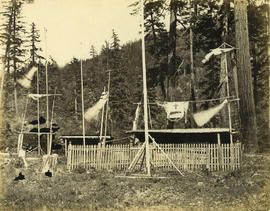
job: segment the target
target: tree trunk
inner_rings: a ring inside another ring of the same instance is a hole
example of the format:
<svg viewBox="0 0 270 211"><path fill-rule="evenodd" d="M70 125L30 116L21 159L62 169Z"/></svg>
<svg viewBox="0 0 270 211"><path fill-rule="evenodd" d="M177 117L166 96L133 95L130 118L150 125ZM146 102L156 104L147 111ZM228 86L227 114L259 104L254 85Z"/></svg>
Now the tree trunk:
<svg viewBox="0 0 270 211"><path fill-rule="evenodd" d="M159 59L156 57L157 55L156 49L157 45L156 39L157 41L156 36L156 34L154 26L154 22L153 18L154 20L153 16L153 12L151 11L150 15L151 19L151 25L153 38L154 46L154 51L155 59Z"/></svg>
<svg viewBox="0 0 270 211"><path fill-rule="evenodd" d="M253 61L253 89L254 99L255 109L258 105L258 100L259 102L258 96L259 98L258 93L258 77L259 71L258 71L260 67L258 67L258 60L257 55L259 54L258 50L257 45L255 42L252 46L252 50L251 50Z"/></svg>
<svg viewBox="0 0 270 211"><path fill-rule="evenodd" d="M268 71L270 68L270 4L268 1L268 9L266 13L266 17L268 17L267 25L268 41ZM268 92L268 104L269 102L268 109L269 114L268 119L268 128L269 126L268 133L268 147L270 147L270 142L269 144L270 138L270 110L269 106L270 104L270 96L269 90ZM270 90L270 75L268 72L268 81L269 85L268 83L269 89L267 89Z"/></svg>
<svg viewBox="0 0 270 211"><path fill-rule="evenodd" d="M221 63L220 82L221 86L220 91L220 97L225 97L227 96L226 89L226 82L224 81L226 77L226 61L227 63L228 71L230 70L230 66L228 64L229 57L224 54L221 54ZM230 5L230 4L229 0L224 0L224 14L223 25L222 38L222 42L227 42L228 40L228 16ZM220 113L221 120L220 122L220 126L223 127L228 127L228 116L227 111L226 109L222 109ZM226 60L227 58L227 62Z"/></svg>
<svg viewBox="0 0 270 211"><path fill-rule="evenodd" d="M256 117L254 100L252 82L251 68L250 59L249 46L248 31L247 8L247 0L234 0L235 10L235 26L236 38L237 58L238 80L239 89L240 105L241 129L243 141L246 145L245 150L248 152L256 152L258 148L257 133Z"/></svg>
<svg viewBox="0 0 270 211"><path fill-rule="evenodd" d="M193 8L197 14L197 6L195 5L190 1L190 7L191 5L190 12L190 70L191 76L190 87L190 91L191 95L190 96L190 100L193 101L195 101L195 78L194 61L194 54L193 35L193 15L194 15ZM191 107L192 111L190 112L195 113L197 109L196 108L196 104L197 103L193 102ZM192 128L196 127L195 121L191 120L191 126Z"/></svg>
<svg viewBox="0 0 270 211"><path fill-rule="evenodd" d="M5 63L7 70L8 75L10 72L10 48L11 44L12 28L12 20L14 8L12 6L10 17L9 15L8 28L8 36L6 44L5 55Z"/></svg>
<svg viewBox="0 0 270 211"><path fill-rule="evenodd" d="M78 119L78 105L77 98L77 94L76 85L74 90L75 98L74 106L75 112L75 117L77 121Z"/></svg>
<svg viewBox="0 0 270 211"><path fill-rule="evenodd" d="M17 74L16 57L16 46L14 43L13 48L13 69L14 73L13 71L14 81L14 102L16 117L18 117L18 111L17 94ZM16 10L14 7L13 14L13 42L15 42L16 36Z"/></svg>
<svg viewBox="0 0 270 211"><path fill-rule="evenodd" d="M168 73L166 77L167 77L167 97L166 95L167 101L175 101L175 78L174 74L176 70L176 60L175 62L176 54L176 41L177 37L176 30L177 23L176 25L177 12L177 8L175 2L175 0L171 0L170 5L170 19L169 38L169 43L168 48L169 46L168 65ZM168 121L167 129L168 128L173 129L174 127L174 122Z"/></svg>

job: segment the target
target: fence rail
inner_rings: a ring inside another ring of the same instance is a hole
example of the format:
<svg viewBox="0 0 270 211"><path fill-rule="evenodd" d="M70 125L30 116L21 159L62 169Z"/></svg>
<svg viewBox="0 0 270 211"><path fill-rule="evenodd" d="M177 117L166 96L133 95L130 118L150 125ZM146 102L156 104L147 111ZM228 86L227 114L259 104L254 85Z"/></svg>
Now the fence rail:
<svg viewBox="0 0 270 211"><path fill-rule="evenodd" d="M210 171L214 171L221 170L225 171L230 170L234 170L240 168L241 160L241 143L236 143L232 144L220 144L222 145L214 144L158 144L162 149L179 169L190 170L208 169ZM68 145L67 169L72 170L81 166L87 169L95 168L96 169L119 170L127 170L127 169L137 153L141 147L132 147L129 145L106 145L104 148L96 145L89 145L85 146L85 156L84 153L84 149L82 145ZM158 148L150 145L150 156L152 168L159 170L174 170L173 166ZM145 167L144 154L136 164L135 169L140 169Z"/></svg>

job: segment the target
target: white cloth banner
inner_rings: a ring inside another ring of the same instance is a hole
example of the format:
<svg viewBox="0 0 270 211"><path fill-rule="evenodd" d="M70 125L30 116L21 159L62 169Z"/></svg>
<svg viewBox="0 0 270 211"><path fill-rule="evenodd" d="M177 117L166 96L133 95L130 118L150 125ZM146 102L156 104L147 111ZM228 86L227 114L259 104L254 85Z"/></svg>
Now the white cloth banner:
<svg viewBox="0 0 270 211"><path fill-rule="evenodd" d="M211 120L211 118L217 114L224 106L224 105L228 102L226 98L222 103L218 105L207 110L201 111L197 113L196 112L193 116L195 121L197 125L201 127L202 126Z"/></svg>
<svg viewBox="0 0 270 211"><path fill-rule="evenodd" d="M99 101L92 107L88 109L85 113L85 117L84 117L87 121L96 120L98 119L98 115L100 111L101 111L108 99L108 94L107 92L103 92L101 97Z"/></svg>
<svg viewBox="0 0 270 211"><path fill-rule="evenodd" d="M235 48L215 48L217 49L213 49L207 54L206 55L202 61L202 63L206 63L213 55L219 55L223 53L228 52L234 49Z"/></svg>
<svg viewBox="0 0 270 211"><path fill-rule="evenodd" d="M188 110L189 102L167 102L163 103L158 103L158 105L164 107L165 110L167 114L167 119L171 121L177 121L181 119L185 116L186 116Z"/></svg>
<svg viewBox="0 0 270 211"><path fill-rule="evenodd" d="M35 73L38 69L37 67L32 67L29 72L26 73L23 77L23 78L17 80L18 83L25 88L28 89L31 87L31 82Z"/></svg>
<svg viewBox="0 0 270 211"><path fill-rule="evenodd" d="M30 94L27 96L33 99L33 100L37 100L45 95L37 94Z"/></svg>

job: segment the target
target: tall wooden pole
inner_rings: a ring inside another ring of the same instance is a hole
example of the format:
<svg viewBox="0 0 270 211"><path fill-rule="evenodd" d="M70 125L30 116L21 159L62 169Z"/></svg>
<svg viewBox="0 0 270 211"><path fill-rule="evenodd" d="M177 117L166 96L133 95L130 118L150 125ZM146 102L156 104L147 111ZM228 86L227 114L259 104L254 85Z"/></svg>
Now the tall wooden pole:
<svg viewBox="0 0 270 211"><path fill-rule="evenodd" d="M84 112L84 93L83 89L84 91L83 84L83 76L82 61L82 57L81 60L81 93L82 109L82 124L83 140L84 156L84 166L85 164L85 127Z"/></svg>
<svg viewBox="0 0 270 211"><path fill-rule="evenodd" d="M37 97L37 112L38 128L38 155L40 156L41 147L40 146L40 124L39 120L40 114L40 106L39 97ZM37 70L37 94L39 94L39 70L40 64Z"/></svg>
<svg viewBox="0 0 270 211"><path fill-rule="evenodd" d="M51 116L50 127L50 131L51 131L49 135L50 135L49 148L49 150L47 154L50 155L51 153L52 145L53 137L52 124L53 126L54 111L55 102L56 92L56 87L55 87L53 100L51 112Z"/></svg>
<svg viewBox="0 0 270 211"><path fill-rule="evenodd" d="M47 30L48 29L44 28L45 34L45 51L46 59L45 66L46 82L46 125L48 129L50 127L49 122L49 105L48 88L48 63L47 46ZM51 135L47 134L47 155L49 151L49 146L50 136Z"/></svg>
<svg viewBox="0 0 270 211"><path fill-rule="evenodd" d="M142 38L141 36L142 42L142 59L143 77L143 84L144 102L144 120L145 134L145 138L146 148L145 146L146 154L146 161L147 175L150 176L151 176L150 167L150 159L149 144L148 125L148 115L147 96L147 88L146 71L145 52L145 47L144 28L144 2L145 1L141 0L141 16L142 34L141 32Z"/></svg>
<svg viewBox="0 0 270 211"><path fill-rule="evenodd" d="M227 97L229 97L230 96L229 85L228 71L227 62L227 53L225 53L225 67L226 81ZM228 102L227 105L228 112L229 122L230 139L230 143L233 143L232 138L232 127L231 112L230 102Z"/></svg>
<svg viewBox="0 0 270 211"><path fill-rule="evenodd" d="M104 146L106 142L107 129L108 125L108 118L109 102L109 96L110 92L109 94L110 88L110 78L111 70L108 70L108 88L107 86L108 91L107 92L108 96L106 106L105 122L104 137Z"/></svg>
<svg viewBox="0 0 270 211"><path fill-rule="evenodd" d="M219 92L221 98L227 96L226 83L227 82L223 83L225 78L227 78L226 71L226 65L228 70L228 63L229 61L227 57L226 59L226 53L222 53L220 57L220 76L219 78L221 87ZM221 37L223 44L220 46L226 48L226 44L224 43L228 42L228 15L230 8L230 4L229 0L224 0L223 3L224 8L223 13L224 17L222 23L223 21L223 27L221 35ZM227 127L229 121L227 115L228 117L228 115L225 109L222 109L220 112L220 116L221 120L220 125L222 127ZM229 69L231 69L230 65L229 64Z"/></svg>
<svg viewBox="0 0 270 211"><path fill-rule="evenodd" d="M100 141L104 139L102 137L103 135L103 131L104 117L104 109L105 105L103 105L101 118L100 133ZM107 91L106 90L105 86L104 88L104 91L103 92ZM106 144L104 143L102 142L102 144Z"/></svg>

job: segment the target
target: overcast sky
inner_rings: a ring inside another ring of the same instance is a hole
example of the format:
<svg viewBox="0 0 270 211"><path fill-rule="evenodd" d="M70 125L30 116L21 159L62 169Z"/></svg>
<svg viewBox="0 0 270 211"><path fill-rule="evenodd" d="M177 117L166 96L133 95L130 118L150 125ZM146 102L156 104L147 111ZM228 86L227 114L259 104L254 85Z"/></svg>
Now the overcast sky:
<svg viewBox="0 0 270 211"><path fill-rule="evenodd" d="M47 51L57 62L61 66L70 61L72 57L83 58L89 57L90 45L94 45L99 52L106 39L111 43L112 29L118 34L121 44L138 39L139 39L139 16L131 16L130 13L133 10L127 6L134 2L134 0L35 0L33 4L25 5L23 12L28 23L35 22L40 32L42 41L41 46L45 50L44 27L47 29Z"/></svg>

